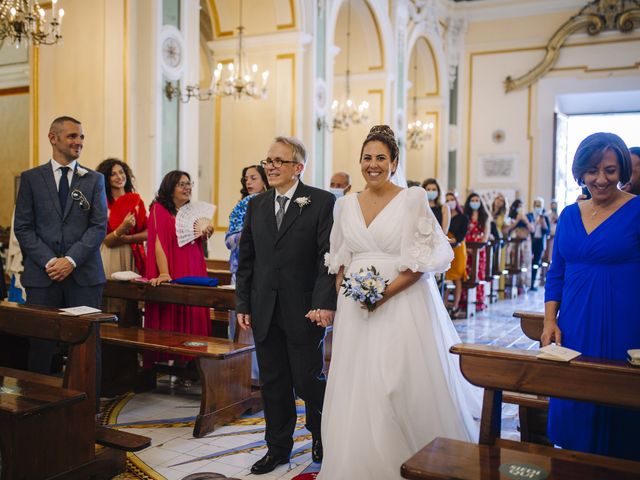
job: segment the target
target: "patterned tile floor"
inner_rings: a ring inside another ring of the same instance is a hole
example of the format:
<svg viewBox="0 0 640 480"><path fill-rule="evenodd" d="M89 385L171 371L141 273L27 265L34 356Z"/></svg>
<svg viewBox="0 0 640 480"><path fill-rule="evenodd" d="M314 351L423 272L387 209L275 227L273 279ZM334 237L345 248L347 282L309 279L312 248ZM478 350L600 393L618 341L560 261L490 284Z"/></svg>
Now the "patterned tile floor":
<svg viewBox="0 0 640 480"><path fill-rule="evenodd" d="M156 391L124 397L111 402L103 415L103 421L128 431L150 436L152 440L152 446L134 455L129 454L128 473L120 475L115 479L178 480L200 472L202 480L217 478L241 479L258 478L250 474L249 467L267 452L263 442L264 422L262 413L243 417L232 424L217 429L206 437L197 439L192 436L193 420L199 408L199 389L197 385L186 389L170 381L169 377L161 377ZM543 289L538 292L529 292L514 300L502 300L490 306L474 318L453 321L462 341L515 348L535 348L537 344L526 338L520 328L518 319L511 317L515 310L541 311L543 307ZM279 467L270 474L258 477L265 480L282 480L291 479L303 472L313 472L318 470L318 465L312 464L310 456L310 435L304 428L304 407L298 405L298 426L291 463ZM506 405L503 410L503 438L518 438L517 427L517 407Z"/></svg>

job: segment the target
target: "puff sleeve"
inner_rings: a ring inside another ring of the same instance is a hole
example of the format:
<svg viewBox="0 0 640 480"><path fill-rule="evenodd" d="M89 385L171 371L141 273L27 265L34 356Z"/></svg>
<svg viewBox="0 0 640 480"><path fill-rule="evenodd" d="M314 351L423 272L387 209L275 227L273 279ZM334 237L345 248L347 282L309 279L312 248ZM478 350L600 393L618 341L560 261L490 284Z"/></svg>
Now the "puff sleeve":
<svg viewBox="0 0 640 480"><path fill-rule="evenodd" d="M400 257L397 270L404 271L409 270L416 272L440 273L448 270L454 255L449 242L429 207L426 191L419 187L411 187L407 193L408 197L405 219L402 229Z"/></svg>
<svg viewBox="0 0 640 480"><path fill-rule="evenodd" d="M343 227L343 211L347 197L342 197L336 201L334 208L334 221L330 236L330 248L329 252L325 254L324 260L330 274L337 274L341 266L349 266L351 259L351 252L349 251L345 242Z"/></svg>

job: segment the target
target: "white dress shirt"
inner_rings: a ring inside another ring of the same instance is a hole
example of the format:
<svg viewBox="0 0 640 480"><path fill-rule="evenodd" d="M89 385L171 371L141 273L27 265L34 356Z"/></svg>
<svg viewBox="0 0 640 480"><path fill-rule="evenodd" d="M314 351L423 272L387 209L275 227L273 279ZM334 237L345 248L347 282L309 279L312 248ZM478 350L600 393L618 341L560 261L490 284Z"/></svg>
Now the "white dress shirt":
<svg viewBox="0 0 640 480"><path fill-rule="evenodd" d="M60 164L52 158L50 161L53 172L54 178L56 184L56 188L58 191L62 174L61 168L66 166L64 165ZM71 164L65 165L70 168L67 172L67 177L69 186L71 186L72 181L77 161L75 160L70 163ZM69 260L73 267L76 268L77 264L73 258L69 256L64 257ZM45 266L46 269L56 257L50 259Z"/></svg>
<svg viewBox="0 0 640 480"><path fill-rule="evenodd" d="M59 186L62 173L60 168L66 166L64 165L60 164L52 158L50 162L53 170L54 178L56 185L56 189L59 190ZM77 161L75 160L68 165L65 165L70 168L67 173L68 182L69 186L71 185Z"/></svg>
<svg viewBox="0 0 640 480"><path fill-rule="evenodd" d="M288 199L285 205L285 214L290 205L293 195L294 195L299 183L298 179L294 184L284 195L280 195L276 189L274 199L274 205L275 213L277 213L280 207L277 201L278 197L282 196L286 196Z"/></svg>

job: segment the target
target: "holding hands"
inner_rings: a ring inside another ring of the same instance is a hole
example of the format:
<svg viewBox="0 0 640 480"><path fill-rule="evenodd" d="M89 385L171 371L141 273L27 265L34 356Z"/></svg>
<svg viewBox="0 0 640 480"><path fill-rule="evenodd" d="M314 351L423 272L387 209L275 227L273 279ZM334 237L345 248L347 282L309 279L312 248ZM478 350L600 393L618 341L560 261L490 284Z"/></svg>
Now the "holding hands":
<svg viewBox="0 0 640 480"><path fill-rule="evenodd" d="M335 311L331 310L319 309L312 309L304 316L319 326L324 327L330 326L333 322Z"/></svg>

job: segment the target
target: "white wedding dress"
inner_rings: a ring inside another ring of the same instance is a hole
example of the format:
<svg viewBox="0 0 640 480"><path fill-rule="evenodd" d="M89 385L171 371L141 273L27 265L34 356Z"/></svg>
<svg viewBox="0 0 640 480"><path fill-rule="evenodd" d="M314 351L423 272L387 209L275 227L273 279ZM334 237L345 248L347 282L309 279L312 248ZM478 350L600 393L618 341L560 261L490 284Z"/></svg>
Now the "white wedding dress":
<svg viewBox="0 0 640 480"><path fill-rule="evenodd" d="M437 436L477 442L482 391L468 383L460 373L458 357L449 353L449 348L460 340L443 304L432 273L445 271L453 258L452 249L429 207L425 191L417 186L401 191L378 215L367 228L355 193L339 199L335 208L330 251L325 260L331 273L335 273L344 265L346 275L374 265L390 282L404 270L426 272L418 282L395 296L370 314L357 302L340 294L334 323L332 355L322 417L322 435L324 455L319 480L383 480L400 479L400 465Z"/></svg>

